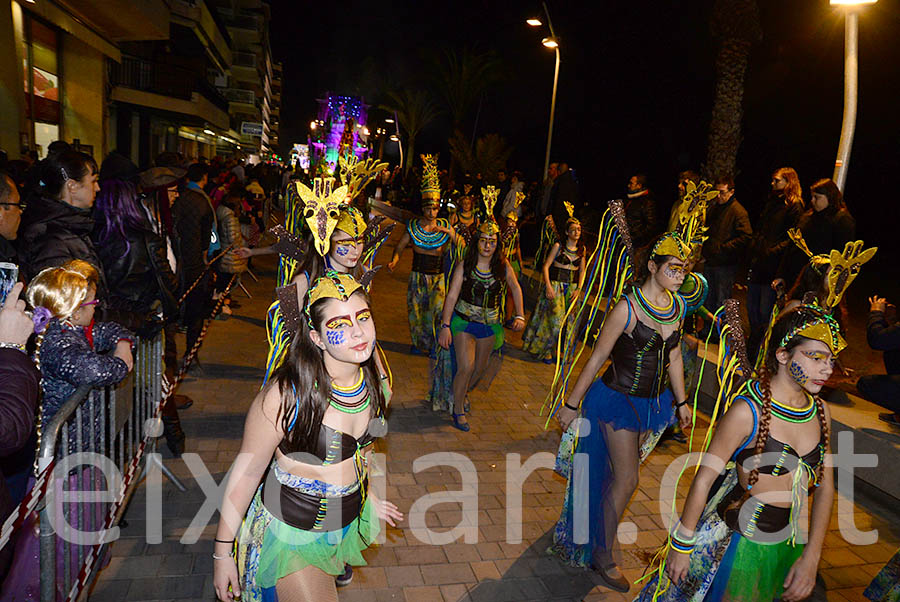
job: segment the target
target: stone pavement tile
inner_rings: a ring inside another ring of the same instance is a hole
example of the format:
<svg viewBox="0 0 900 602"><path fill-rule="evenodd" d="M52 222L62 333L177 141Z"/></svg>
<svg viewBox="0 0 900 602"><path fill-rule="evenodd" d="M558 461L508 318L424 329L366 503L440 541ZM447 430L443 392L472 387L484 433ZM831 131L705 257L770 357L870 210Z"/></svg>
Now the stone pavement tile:
<svg viewBox="0 0 900 602"><path fill-rule="evenodd" d="M852 551L847 547L841 547L839 548L823 549L822 554L822 559L826 561L830 567L838 567L864 564L863 559Z"/></svg>
<svg viewBox="0 0 900 602"><path fill-rule="evenodd" d="M420 567L411 565L407 566L397 566L385 567L385 573L388 585L393 588L398 587L400 588L412 586L420 586L425 584L421 572Z"/></svg>
<svg viewBox="0 0 900 602"><path fill-rule="evenodd" d="M368 566L396 566L398 563L395 551L392 547L387 547L382 545L378 545L369 548L365 556Z"/></svg>
<svg viewBox="0 0 900 602"><path fill-rule="evenodd" d="M820 569L819 574L824 580L826 588L830 589L854 587L866 586L871 580L871 576L862 571L857 567L846 567Z"/></svg>
<svg viewBox="0 0 900 602"><path fill-rule="evenodd" d="M127 594L124 599L130 601L147 600L149 592L158 599L178 600L183 599L191 600L210 599L214 593L209 591L204 591L206 580L205 576L200 576L196 576L144 578L132 580Z"/></svg>
<svg viewBox="0 0 900 602"><path fill-rule="evenodd" d="M426 585L440 585L458 583L467 583L476 581L473 571L468 563L464 562L460 563L452 563L437 565L430 565L422 566L421 569L423 580Z"/></svg>
<svg viewBox="0 0 900 602"><path fill-rule="evenodd" d="M388 583L386 575L386 569L382 567L363 566L354 568L353 576L353 580L347 587L347 589L357 589L374 590L388 587Z"/></svg>
<svg viewBox="0 0 900 602"><path fill-rule="evenodd" d="M157 572L157 576L169 576L188 575L192 574L192 570L194 562L194 554L174 554L162 556L162 561Z"/></svg>
<svg viewBox="0 0 900 602"><path fill-rule="evenodd" d="M476 578L479 582L489 579L500 579L500 573L493 561L485 560L486 561L471 562L470 566Z"/></svg>
<svg viewBox="0 0 900 602"><path fill-rule="evenodd" d="M449 562L453 563L462 562L480 561L481 558L477 549L474 545L466 544L450 544L442 547Z"/></svg>
<svg viewBox="0 0 900 602"><path fill-rule="evenodd" d="M424 586L422 587L408 587L403 589L406 602L444 602L444 599L438 586Z"/></svg>
<svg viewBox="0 0 900 602"><path fill-rule="evenodd" d="M440 547L428 546L412 546L398 547L394 550L397 557L397 561L399 565L419 565L440 564L448 562L446 556Z"/></svg>
<svg viewBox="0 0 900 602"><path fill-rule="evenodd" d="M127 579L105 579L96 581L90 593L89 599L93 602L117 602L124 600L131 585L131 581Z"/></svg>
<svg viewBox="0 0 900 602"><path fill-rule="evenodd" d="M444 585L440 586L440 589L444 602L457 602L466 598L468 590L468 586L464 584L454 584L450 585Z"/></svg>
<svg viewBox="0 0 900 602"><path fill-rule="evenodd" d="M504 558L503 552L498 543L492 542L480 542L475 545L480 557L484 560L491 560Z"/></svg>
<svg viewBox="0 0 900 602"><path fill-rule="evenodd" d="M106 568L117 579L131 579L151 576L156 575L162 564L163 557L158 555L153 556L119 557L112 558Z"/></svg>

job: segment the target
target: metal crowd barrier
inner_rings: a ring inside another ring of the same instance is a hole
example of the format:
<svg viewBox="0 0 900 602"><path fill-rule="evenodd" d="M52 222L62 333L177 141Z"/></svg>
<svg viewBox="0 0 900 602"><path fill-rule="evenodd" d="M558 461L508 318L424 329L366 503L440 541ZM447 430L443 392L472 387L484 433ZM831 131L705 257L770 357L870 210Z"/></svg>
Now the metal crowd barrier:
<svg viewBox="0 0 900 602"><path fill-rule="evenodd" d="M39 476L34 490L39 496L41 602L77 600L94 579L109 542L99 539L102 531L118 524L139 482L138 468L146 451L155 451L156 437L160 433L158 408L162 395L162 335L150 340L139 340L135 351L133 371L118 386L99 389L80 388L43 428L38 459ZM82 463L75 454L96 453L117 469L115 482L96 465ZM106 496L81 494L81 502L67 501L65 492L74 490L81 492L109 491ZM76 528L84 533L72 533Z"/></svg>

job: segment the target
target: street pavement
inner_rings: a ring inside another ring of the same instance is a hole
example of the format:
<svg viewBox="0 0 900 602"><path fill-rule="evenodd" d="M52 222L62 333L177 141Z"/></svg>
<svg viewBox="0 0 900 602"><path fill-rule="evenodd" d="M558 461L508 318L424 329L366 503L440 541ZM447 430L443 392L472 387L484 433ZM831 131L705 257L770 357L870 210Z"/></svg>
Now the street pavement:
<svg viewBox="0 0 900 602"><path fill-rule="evenodd" d="M639 590L634 585L629 595L611 592L590 572L568 568L545 554L562 502L566 482L547 468L536 469L521 487L521 543L510 543L505 515L518 496L508 497L506 462L547 461L556 453L560 435L554 423L547 430L539 413L553 372L552 366L527 361L520 351L520 336L507 330L507 349L502 367L490 389L471 393L470 433L454 430L448 416L434 413L423 404L428 388L428 358L410 354L405 297L410 258L407 252L394 274L382 269L375 279L373 305L378 333L393 373L394 390L387 437L379 442L377 451L387 456L386 494L407 516L398 528L388 528L384 544L365 551L368 566L355 568L353 583L339 591L341 602L395 600L415 601L630 600ZM261 384L267 351L264 319L274 286L274 258L255 258L253 269L261 281L243 278L252 300L237 291L233 298L242 304L228 321L214 321L200 352L201 369L192 371L178 392L192 396L195 405L181 414L188 450L216 483L221 482L239 448L245 414ZM101 572L89 599L94 602L129 600L214 600L211 552L218 514L209 519L197 544L180 543L206 498L204 491L184 459L171 458L160 439L164 462L188 488L182 493L164 479L162 491L162 542L147 543L147 490L143 483L129 505L120 539L111 545L109 564ZM820 566L820 583L814 599L832 601L861 600L864 587L900 545L900 523L893 511L866 500L849 505L841 517L835 507ZM642 467L639 488L627 512L621 567L628 578L636 581L665 536L658 500L659 482L670 463L688 450L686 445L664 441ZM477 475L477 513L464 519L460 503L446 502L427 506L428 495L457 491ZM838 532L838 521L852 517L859 529L878 529L877 543L851 547ZM458 452L472 463L459 469L446 465L414 470L416 459L433 452ZM432 545L438 538L459 525L473 527L474 541ZM409 528L412 520L429 527L431 534ZM686 478L678 487L679 505L688 483ZM425 512L408 513L416 501Z"/></svg>

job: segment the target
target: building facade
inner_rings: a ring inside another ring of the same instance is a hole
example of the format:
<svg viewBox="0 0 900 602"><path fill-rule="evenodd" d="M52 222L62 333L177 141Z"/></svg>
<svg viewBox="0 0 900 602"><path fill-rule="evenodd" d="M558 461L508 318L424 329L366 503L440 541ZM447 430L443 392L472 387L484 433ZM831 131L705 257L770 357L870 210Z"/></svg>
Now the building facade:
<svg viewBox="0 0 900 602"><path fill-rule="evenodd" d="M140 165L148 165L161 151L181 152L188 160L220 154L267 158L277 149L282 67L272 60L268 39L269 7L264 1L220 2L213 0L108 0L100 3L93 0L13 0L0 6L0 43L11 60L0 61L0 146L12 160L33 149L43 158L48 143L62 138L99 159L117 149ZM238 11L228 20L228 8Z"/></svg>

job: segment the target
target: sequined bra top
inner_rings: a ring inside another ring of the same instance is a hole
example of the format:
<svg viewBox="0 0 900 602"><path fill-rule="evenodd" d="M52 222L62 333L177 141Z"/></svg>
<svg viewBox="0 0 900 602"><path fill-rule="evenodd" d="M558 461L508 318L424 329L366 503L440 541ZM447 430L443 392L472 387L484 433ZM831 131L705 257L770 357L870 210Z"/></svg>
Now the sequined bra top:
<svg viewBox="0 0 900 602"><path fill-rule="evenodd" d="M611 364L601 378L608 387L622 393L639 397L654 397L662 393L668 384L669 352L680 344L680 330L676 330L664 341L658 331L637 320L635 326L630 334L623 332L616 341L611 353ZM629 311L628 324L632 315L631 301L625 296Z"/></svg>
<svg viewBox="0 0 900 602"><path fill-rule="evenodd" d="M812 473L824 462L825 454L825 435L821 432L819 442L811 451L801 456L790 444L782 442L769 435L764 446L762 454L774 454L763 458L764 464L758 467L759 474L769 474L775 476L781 476L795 470L799 463L809 468ZM745 464L746 460L756 455L755 447L748 447L749 441L753 439L758 430L759 412L754 401L745 396L739 395L734 400L743 400L749 405L754 415L754 427L749 437L735 453L734 459L737 464L751 469L756 465L752 462ZM770 460L776 458L776 453L778 459L774 463Z"/></svg>
<svg viewBox="0 0 900 602"><path fill-rule="evenodd" d="M489 278L481 278L474 270L464 278L459 295L459 300L476 307L491 309L499 308L502 298L502 282L491 275Z"/></svg>

